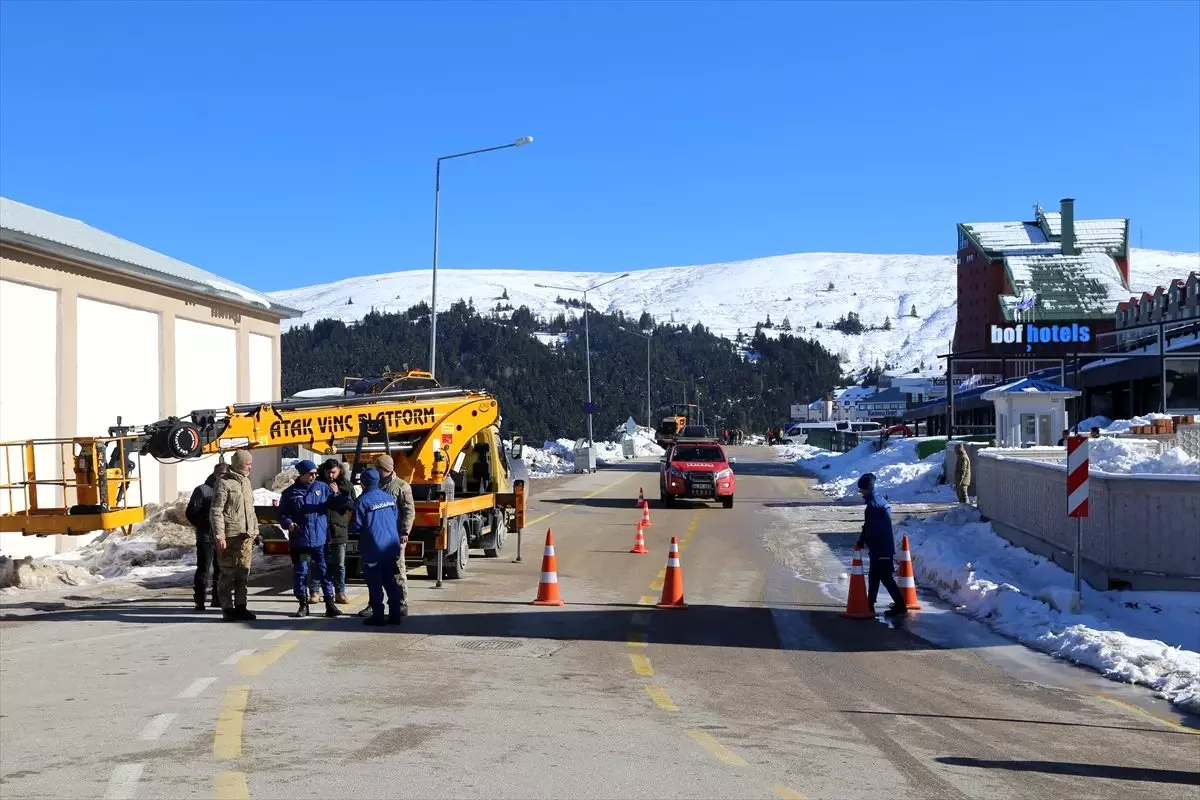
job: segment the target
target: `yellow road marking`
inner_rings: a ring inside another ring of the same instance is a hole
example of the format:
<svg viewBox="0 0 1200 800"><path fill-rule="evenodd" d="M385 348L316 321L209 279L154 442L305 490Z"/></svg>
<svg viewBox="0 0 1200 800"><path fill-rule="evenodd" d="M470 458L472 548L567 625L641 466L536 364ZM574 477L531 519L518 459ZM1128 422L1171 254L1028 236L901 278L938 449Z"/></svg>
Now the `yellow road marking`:
<svg viewBox="0 0 1200 800"><path fill-rule="evenodd" d="M656 580L650 584L650 590L661 591L663 588L664 582L661 580Z"/></svg>
<svg viewBox="0 0 1200 800"><path fill-rule="evenodd" d="M666 572L665 568L658 572L656 577L661 580L665 578Z"/></svg>
<svg viewBox="0 0 1200 800"><path fill-rule="evenodd" d="M639 605L647 606L650 605L656 605L657 601L656 597L650 596L642 596L639 600Z"/></svg>
<svg viewBox="0 0 1200 800"><path fill-rule="evenodd" d="M311 635L315 632L310 629L301 629L294 632L298 635L304 636L307 635Z"/></svg>
<svg viewBox="0 0 1200 800"><path fill-rule="evenodd" d="M247 704L250 688L245 686L236 686L228 688L223 698L218 713L214 735L213 752L214 758L218 760L230 760L240 758L242 754L242 733L244 714Z"/></svg>
<svg viewBox="0 0 1200 800"><path fill-rule="evenodd" d="M771 791L781 800L807 800L806 796L785 785L779 784L770 787Z"/></svg>
<svg viewBox="0 0 1200 800"><path fill-rule="evenodd" d="M679 710L677 706L663 687L655 684L643 684L647 694L658 707L662 710L671 712L675 712Z"/></svg>
<svg viewBox="0 0 1200 800"><path fill-rule="evenodd" d="M640 633L630 632L628 639L628 645L631 647L646 647L648 640L648 634Z"/></svg>
<svg viewBox="0 0 1200 800"><path fill-rule="evenodd" d="M745 766L748 762L722 745L706 732L696 729L688 729L687 734L711 755L718 760L730 766Z"/></svg>
<svg viewBox="0 0 1200 800"><path fill-rule="evenodd" d="M1104 694L1092 694L1091 696L1108 702L1128 710L1134 711L1155 721L1177 727L1190 734L1195 735L1200 735L1200 731L1188 727L1175 720L1158 716L1134 704L1110 695Z"/></svg>
<svg viewBox="0 0 1200 800"><path fill-rule="evenodd" d="M216 800L249 800L249 792L245 774L240 772L222 772L214 776L213 783Z"/></svg>
<svg viewBox="0 0 1200 800"><path fill-rule="evenodd" d="M631 625L633 626L642 627L649 626L651 619L650 613L646 612L636 612L631 615Z"/></svg>
<svg viewBox="0 0 1200 800"><path fill-rule="evenodd" d="M641 654L634 653L630 653L629 657L634 670L637 675L645 677L650 677L654 675L654 672L650 662L649 658Z"/></svg>
<svg viewBox="0 0 1200 800"><path fill-rule="evenodd" d="M295 647L299 643L294 639L284 641L267 651L249 656L239 661L239 671L242 676L259 676L272 664L285 654Z"/></svg>
<svg viewBox="0 0 1200 800"><path fill-rule="evenodd" d="M584 496L583 500L590 499L616 486L632 477L637 473L630 472L613 482L595 491ZM564 507L531 520L527 520L525 524L528 527L535 525L560 513L575 503L571 503Z"/></svg>

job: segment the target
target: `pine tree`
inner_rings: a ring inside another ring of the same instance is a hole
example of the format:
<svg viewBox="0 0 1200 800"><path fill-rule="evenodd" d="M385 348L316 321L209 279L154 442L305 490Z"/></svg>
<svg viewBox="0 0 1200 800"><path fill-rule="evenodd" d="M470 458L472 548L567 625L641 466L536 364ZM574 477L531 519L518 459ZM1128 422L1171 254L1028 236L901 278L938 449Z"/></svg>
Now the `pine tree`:
<svg viewBox="0 0 1200 800"><path fill-rule="evenodd" d="M831 292L835 291L835 285L833 281L828 282L827 292Z"/></svg>
<svg viewBox="0 0 1200 800"><path fill-rule="evenodd" d="M823 329L823 324L819 319L814 326L818 329Z"/></svg>
<svg viewBox="0 0 1200 800"><path fill-rule="evenodd" d="M353 301L352 297L349 297L347 300L347 305L353 305Z"/></svg>
<svg viewBox="0 0 1200 800"><path fill-rule="evenodd" d="M789 332L792 330L792 326L788 317L785 316L780 326L780 330L785 332Z"/></svg>
<svg viewBox="0 0 1200 800"><path fill-rule="evenodd" d="M885 320L881 329L885 331L890 331L892 328L892 324L890 320L890 316L885 316Z"/></svg>
<svg viewBox="0 0 1200 800"><path fill-rule="evenodd" d="M913 304L911 310L910 316L914 318L918 317L917 310L915 304Z"/></svg>
<svg viewBox="0 0 1200 800"><path fill-rule="evenodd" d="M763 325L764 328L769 329L775 328L768 313L765 323Z"/></svg>
<svg viewBox="0 0 1200 800"><path fill-rule="evenodd" d="M501 298L503 300L510 300L509 295L506 288L504 288Z"/></svg>

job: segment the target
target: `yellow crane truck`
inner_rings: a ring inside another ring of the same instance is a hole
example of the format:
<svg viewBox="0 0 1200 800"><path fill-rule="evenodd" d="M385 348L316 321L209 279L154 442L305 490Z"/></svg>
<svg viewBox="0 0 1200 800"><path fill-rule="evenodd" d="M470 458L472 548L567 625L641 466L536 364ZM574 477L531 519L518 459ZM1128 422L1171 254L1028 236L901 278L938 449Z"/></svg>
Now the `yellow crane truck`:
<svg viewBox="0 0 1200 800"><path fill-rule="evenodd" d="M298 446L322 455L336 455L351 465L353 480L379 453L393 456L396 474L411 483L416 507L415 524L404 554L409 564L427 566L431 575L459 578L466 571L471 547L493 557L500 554L508 533L521 531L525 521L525 482L514 479L499 434L500 411L497 398L485 392L433 385L427 389L379 391L360 395L239 404L219 409L207 409L141 426L113 426L106 437L85 437L0 443L0 531L32 535L77 534L130 527L144 518L135 458L146 455L168 463L241 449ZM282 532L263 539L264 553L287 553L287 541ZM257 506L261 523L275 522L276 510L273 506Z"/></svg>

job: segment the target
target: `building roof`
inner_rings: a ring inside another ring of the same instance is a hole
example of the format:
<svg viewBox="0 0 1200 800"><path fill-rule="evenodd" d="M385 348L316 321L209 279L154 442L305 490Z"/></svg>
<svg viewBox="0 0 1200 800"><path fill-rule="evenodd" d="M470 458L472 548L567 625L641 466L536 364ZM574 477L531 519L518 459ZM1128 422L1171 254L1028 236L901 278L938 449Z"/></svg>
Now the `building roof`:
<svg viewBox="0 0 1200 800"><path fill-rule="evenodd" d="M898 388L890 388L862 400L860 404L868 406L879 404L898 403L907 403L907 394Z"/></svg>
<svg viewBox="0 0 1200 800"><path fill-rule="evenodd" d="M1012 295L1002 296L1001 301L1006 317L1013 319L1015 302L1027 292L1036 294L1037 301L1033 314L1034 319L1063 319L1110 316L1122 298L1128 295L1129 290L1113 257L1102 252L1085 252L1078 255L1063 255L1059 253L1004 255L1005 269L1014 291Z"/></svg>
<svg viewBox="0 0 1200 800"><path fill-rule="evenodd" d="M0 196L0 241L75 260L106 271L124 274L242 306L264 310L283 318L300 316L300 311L277 303L268 296L204 270L90 226L82 222Z"/></svg>
<svg viewBox="0 0 1200 800"><path fill-rule="evenodd" d="M962 227L988 255L1054 253L1061 253L1061 212L1045 212L1040 205L1035 205L1035 220L1019 222L982 222L960 223ZM1101 219L1097 220L1075 219L1074 224L1076 247L1083 252L1101 252L1116 256L1126 256L1128 221L1124 219Z"/></svg>
<svg viewBox="0 0 1200 800"><path fill-rule="evenodd" d="M1080 392L1049 381L1030 378L1026 377L1012 382L992 387L983 393L985 400L1008 395L1039 394L1060 394L1073 397L1078 396Z"/></svg>

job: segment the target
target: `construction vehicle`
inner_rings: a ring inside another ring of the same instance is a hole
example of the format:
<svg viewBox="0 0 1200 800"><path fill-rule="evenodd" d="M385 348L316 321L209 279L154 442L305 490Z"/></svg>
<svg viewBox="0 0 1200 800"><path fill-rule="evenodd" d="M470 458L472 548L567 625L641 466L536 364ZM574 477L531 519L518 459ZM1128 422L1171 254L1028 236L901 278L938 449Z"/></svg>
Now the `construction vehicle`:
<svg viewBox="0 0 1200 800"><path fill-rule="evenodd" d="M405 553L406 563L424 564L439 577L461 578L467 568L470 548L480 548L491 558L500 554L508 533L522 529L525 516L525 482L513 479L499 433L499 406L495 397L485 392L436 385L431 388L233 405L220 409L204 409L139 427L116 425L107 436L0 443L0 532L20 532L27 535L80 534L101 530L126 529L145 518L139 489L136 503L129 495L137 484L135 456L147 456L168 463L241 449L299 446L319 455L338 455L351 464L353 482L379 453L393 456L396 474L411 484L417 513ZM278 537L263 537L264 553L287 553L287 542L280 531ZM261 523L273 523L277 511L273 506L257 506ZM73 479L68 477L67 463L73 464Z"/></svg>
<svg viewBox="0 0 1200 800"><path fill-rule="evenodd" d="M696 404L674 404L665 408L666 414L661 420L656 435L656 443L664 449L670 447L688 426L695 426L703 424L702 412Z"/></svg>

